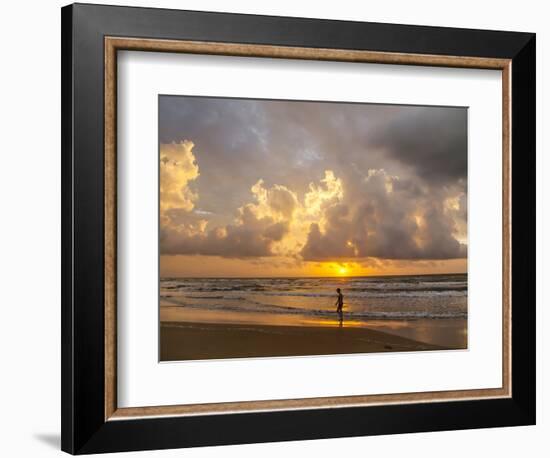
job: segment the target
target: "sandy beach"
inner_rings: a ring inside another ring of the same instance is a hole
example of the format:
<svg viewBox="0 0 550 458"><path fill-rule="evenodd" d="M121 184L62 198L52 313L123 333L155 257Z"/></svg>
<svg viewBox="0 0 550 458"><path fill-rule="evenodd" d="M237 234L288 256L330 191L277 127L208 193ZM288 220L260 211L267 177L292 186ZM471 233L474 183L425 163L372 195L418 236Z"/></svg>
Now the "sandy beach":
<svg viewBox="0 0 550 458"><path fill-rule="evenodd" d="M439 350L445 347L420 342L392 334L372 329L361 328L278 326L243 324L223 324L183 322L162 322L160 330L160 360L166 361L258 357L341 354L386 352Z"/></svg>
<svg viewBox="0 0 550 458"><path fill-rule="evenodd" d="M425 276L361 277L337 278L166 278L161 283L160 318L160 356L162 361L260 357L323 355L337 354L466 349L468 345L467 292L467 278L464 274ZM336 288L344 292L344 308L341 316L335 312Z"/></svg>

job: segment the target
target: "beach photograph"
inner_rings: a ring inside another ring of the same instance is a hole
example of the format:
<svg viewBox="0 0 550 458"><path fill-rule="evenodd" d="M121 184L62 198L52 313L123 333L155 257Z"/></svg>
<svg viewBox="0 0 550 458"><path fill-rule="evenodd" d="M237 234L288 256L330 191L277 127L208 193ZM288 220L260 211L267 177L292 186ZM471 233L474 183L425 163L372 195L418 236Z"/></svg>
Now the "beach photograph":
<svg viewBox="0 0 550 458"><path fill-rule="evenodd" d="M159 95L159 361L175 361L355 354L366 353L467 350L468 346L467 203L467 108L385 104Z"/></svg>

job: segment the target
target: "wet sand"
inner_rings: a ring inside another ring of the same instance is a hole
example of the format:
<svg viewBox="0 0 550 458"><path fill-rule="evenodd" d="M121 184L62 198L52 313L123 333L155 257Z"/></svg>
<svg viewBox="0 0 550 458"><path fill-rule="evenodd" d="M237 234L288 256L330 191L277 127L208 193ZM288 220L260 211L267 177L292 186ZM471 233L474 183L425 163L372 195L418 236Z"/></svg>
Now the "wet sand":
<svg viewBox="0 0 550 458"><path fill-rule="evenodd" d="M199 323L179 321L175 322L161 322L160 335L160 361L171 361L256 357L293 356L389 352L440 350L449 348L422 342L377 330L357 327L287 326L275 326L252 324L229 324Z"/></svg>

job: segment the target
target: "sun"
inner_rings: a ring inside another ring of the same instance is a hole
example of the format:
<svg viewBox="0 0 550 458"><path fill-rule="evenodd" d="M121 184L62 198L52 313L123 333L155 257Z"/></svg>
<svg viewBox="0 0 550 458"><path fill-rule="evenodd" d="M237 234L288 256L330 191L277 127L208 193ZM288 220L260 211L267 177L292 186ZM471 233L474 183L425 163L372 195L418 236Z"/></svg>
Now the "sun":
<svg viewBox="0 0 550 458"><path fill-rule="evenodd" d="M313 265L314 269L310 271L310 276L335 277L349 277L364 273L368 270L363 268L357 264L353 262L334 260L336 261L329 261Z"/></svg>

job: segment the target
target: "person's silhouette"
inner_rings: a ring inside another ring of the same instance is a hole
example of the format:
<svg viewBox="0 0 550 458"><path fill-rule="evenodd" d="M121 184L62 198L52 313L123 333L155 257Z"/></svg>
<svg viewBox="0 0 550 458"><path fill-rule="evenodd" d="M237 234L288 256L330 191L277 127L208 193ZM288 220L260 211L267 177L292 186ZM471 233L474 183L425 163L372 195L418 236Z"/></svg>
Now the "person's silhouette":
<svg viewBox="0 0 550 458"><path fill-rule="evenodd" d="M340 288L337 288L336 291L338 293L338 297L335 304L337 308L336 307L336 312L339 316L339 324L341 328L343 324L343 310L344 300L343 295Z"/></svg>

